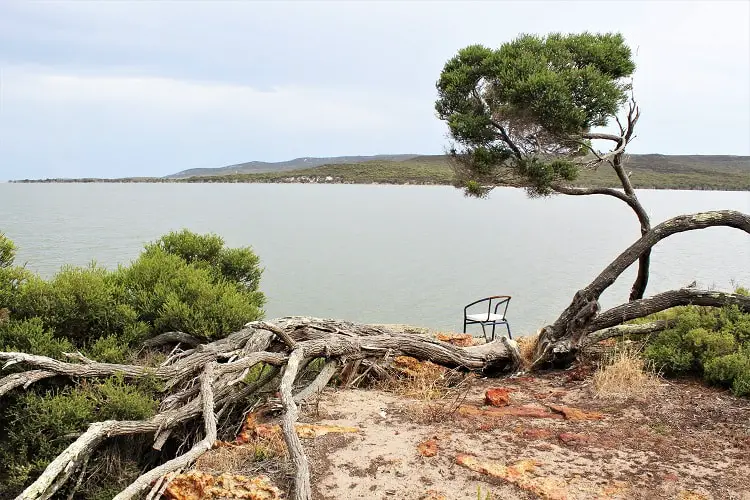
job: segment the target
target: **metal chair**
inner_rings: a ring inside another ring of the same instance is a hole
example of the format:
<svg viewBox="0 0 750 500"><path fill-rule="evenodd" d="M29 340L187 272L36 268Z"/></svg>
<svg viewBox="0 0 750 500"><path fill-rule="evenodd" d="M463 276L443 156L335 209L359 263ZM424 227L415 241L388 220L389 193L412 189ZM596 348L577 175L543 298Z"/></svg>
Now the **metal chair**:
<svg viewBox="0 0 750 500"><path fill-rule="evenodd" d="M464 321L463 332L466 333L467 325L476 324L480 324L486 341L490 341L487 337L487 333L485 326L492 325L492 335L491 340L495 340L495 327L498 325L505 325L508 333L508 337L512 340L512 336L506 316L509 303L512 297L503 295L488 297L478 300L467 305L464 309ZM468 308L487 301L487 312L468 314ZM498 312L499 308L504 306L501 313ZM492 308L493 301L495 301L494 312Z"/></svg>

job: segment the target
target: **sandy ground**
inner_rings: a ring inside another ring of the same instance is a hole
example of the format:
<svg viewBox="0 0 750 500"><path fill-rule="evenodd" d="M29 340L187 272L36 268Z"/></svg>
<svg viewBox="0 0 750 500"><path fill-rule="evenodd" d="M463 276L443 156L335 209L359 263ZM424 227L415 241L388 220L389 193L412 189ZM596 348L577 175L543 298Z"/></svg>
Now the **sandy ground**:
<svg viewBox="0 0 750 500"><path fill-rule="evenodd" d="M731 397L729 393L688 381L664 383L657 393L641 399L619 400L595 398L588 381L569 371L549 373L530 378L475 380L458 412L444 403L442 409L421 401L372 390L326 390L317 403L306 408L304 421L358 427L358 434L330 435L304 441L313 469L314 499L478 499L478 488L482 499L571 498L575 499L603 498L750 499L750 400ZM501 410L542 416L525 416L482 414L485 390L491 387L512 388L510 404ZM549 409L551 404L580 409L585 413L570 412L566 417ZM430 440L436 455L425 457L418 450L419 444Z"/></svg>

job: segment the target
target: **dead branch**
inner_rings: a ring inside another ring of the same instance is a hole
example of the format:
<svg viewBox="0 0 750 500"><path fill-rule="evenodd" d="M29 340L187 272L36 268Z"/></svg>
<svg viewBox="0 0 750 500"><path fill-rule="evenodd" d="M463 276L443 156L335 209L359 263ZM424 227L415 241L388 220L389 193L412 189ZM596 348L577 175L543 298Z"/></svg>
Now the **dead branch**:
<svg viewBox="0 0 750 500"><path fill-rule="evenodd" d="M171 343L180 343L195 347L201 344L200 340L186 333L178 331L173 331L171 332L166 332L149 339L143 342L143 347L154 347Z"/></svg>
<svg viewBox="0 0 750 500"><path fill-rule="evenodd" d="M124 490L115 496L113 500L129 500L147 489L156 481L163 476L178 469L183 468L197 460L201 455L212 448L217 438L217 431L216 418L214 412L214 395L212 390L214 363L207 363L200 378L200 389L205 431L205 437L186 453L171 460L141 475Z"/></svg>
<svg viewBox="0 0 750 500"><path fill-rule="evenodd" d="M646 335L662 331L670 326L666 320L660 320L652 322L640 324L624 324L595 331L585 336L581 343L581 347L587 347L609 338L622 337L637 335Z"/></svg>
<svg viewBox="0 0 750 500"><path fill-rule="evenodd" d="M298 416L298 410L292 395L292 387L298 372L299 366L305 356L304 348L299 348L294 350L290 356L281 379L280 388L281 400L285 413L282 419L283 436L295 469L294 500L309 500L311 496L310 475L309 464L294 425Z"/></svg>
<svg viewBox="0 0 750 500"><path fill-rule="evenodd" d="M56 375L56 373L52 371L42 370L33 370L9 375L0 379L0 397L1 397L8 392L18 387L28 388L33 383L43 379L52 377Z"/></svg>

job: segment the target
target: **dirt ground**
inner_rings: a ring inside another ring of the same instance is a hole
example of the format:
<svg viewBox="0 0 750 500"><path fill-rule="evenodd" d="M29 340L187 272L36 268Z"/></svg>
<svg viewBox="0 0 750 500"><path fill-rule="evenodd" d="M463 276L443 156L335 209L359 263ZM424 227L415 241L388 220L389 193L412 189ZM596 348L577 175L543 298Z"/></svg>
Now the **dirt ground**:
<svg viewBox="0 0 750 500"><path fill-rule="evenodd" d="M330 425L358 427L359 433L332 434L304 441L313 471L314 499L525 499L532 498L571 499L615 498L726 499L750 499L750 401L692 381L663 382L656 393L644 398L624 400L595 398L589 378L571 370L527 377L475 380L461 402L432 404L381 391L327 389L316 404L306 407L303 420ZM484 405L486 389L497 387L510 389L508 405L497 408Z"/></svg>

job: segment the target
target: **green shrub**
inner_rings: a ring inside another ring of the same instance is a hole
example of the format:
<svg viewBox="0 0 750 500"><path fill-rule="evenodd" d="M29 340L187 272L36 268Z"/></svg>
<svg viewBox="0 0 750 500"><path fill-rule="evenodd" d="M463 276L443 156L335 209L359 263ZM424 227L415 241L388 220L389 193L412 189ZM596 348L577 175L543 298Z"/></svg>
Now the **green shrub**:
<svg viewBox="0 0 750 500"><path fill-rule="evenodd" d="M265 297L258 289L261 272L258 258L249 248L227 249L221 237L181 231L169 234L149 245L131 265L109 271L93 264L87 267L64 266L52 279L46 280L14 264L15 248L12 242L0 233L0 350L18 351L64 359L63 353L79 351L93 360L114 363L139 363L151 366L164 355L158 351L142 351L141 346L143 339L170 330L180 330L205 339L217 339L241 328L244 323L262 318ZM0 403L0 498L12 498L79 434L92 422L110 419L138 420L152 417L159 404L160 382L150 378L126 381L119 377L76 381L56 377L37 382L25 392L19 389L5 395ZM94 472L98 486L78 493L82 498L109 498L132 480L145 464L143 450L150 446L146 439L130 439L126 441L114 439L109 445L122 447L112 453L125 458L112 465L104 452L93 456L89 469L108 473Z"/></svg>
<svg viewBox="0 0 750 500"><path fill-rule="evenodd" d="M750 349L743 349L743 350L711 359L707 361L704 367L707 380L721 385L730 386L735 394L740 395L750 395Z"/></svg>
<svg viewBox="0 0 750 500"><path fill-rule="evenodd" d="M0 324L0 350L6 351L23 352L52 357L58 359L64 359L63 353L74 351L74 347L70 340L64 337L56 337L53 331L45 327L41 318L35 317L27 320L17 320L11 319Z"/></svg>
<svg viewBox="0 0 750 500"><path fill-rule="evenodd" d="M651 339L644 350L644 355L666 374L696 373L712 383L729 388L737 395L750 395L750 314L742 312L737 306L728 306L721 308L716 308L693 306L683 306L661 312L643 320L667 319L670 323L670 328ZM746 294L746 290L739 287L735 293Z"/></svg>
<svg viewBox="0 0 750 500"><path fill-rule="evenodd" d="M155 242L146 246L146 254L153 252L160 251L176 256L187 263L210 270L217 281L223 279L242 286L250 291L258 290L262 270L259 266L259 259L249 247L237 248L224 248L224 242L222 238L213 234L199 235L186 230L172 232L162 237Z"/></svg>
<svg viewBox="0 0 750 500"><path fill-rule="evenodd" d="M6 234L0 232L0 268L6 268L12 266L14 262L16 249L15 244L9 239L4 235Z"/></svg>
<svg viewBox="0 0 750 500"><path fill-rule="evenodd" d="M189 263L177 256L157 248L151 248L129 267L120 269L118 279L125 292L128 303L137 311L139 319L152 325L154 334L177 329L208 340L220 338L240 328L247 322L259 319L263 313L261 307L264 302L264 297L261 292L248 290L243 285L217 277L210 269Z"/></svg>

